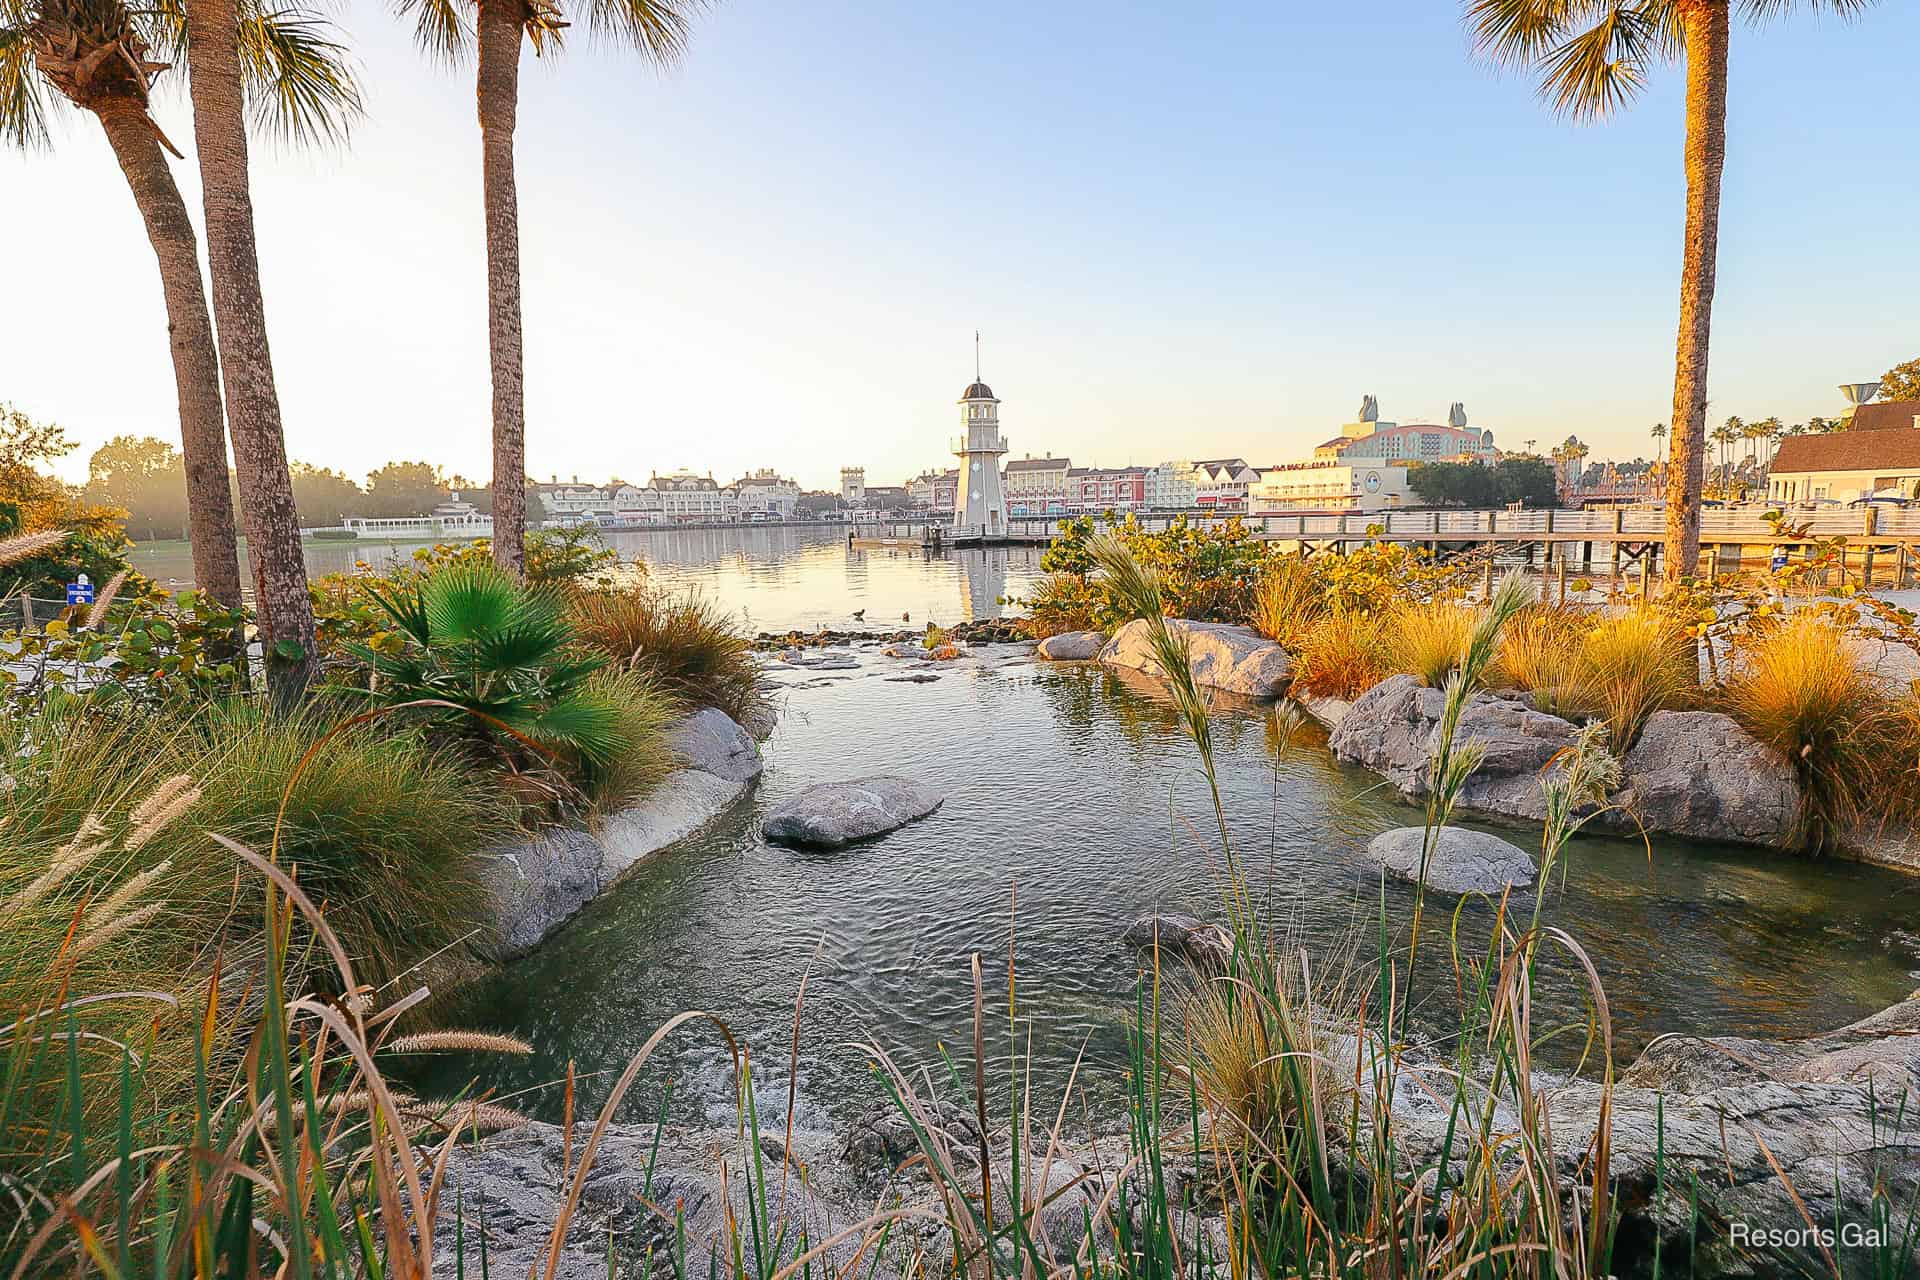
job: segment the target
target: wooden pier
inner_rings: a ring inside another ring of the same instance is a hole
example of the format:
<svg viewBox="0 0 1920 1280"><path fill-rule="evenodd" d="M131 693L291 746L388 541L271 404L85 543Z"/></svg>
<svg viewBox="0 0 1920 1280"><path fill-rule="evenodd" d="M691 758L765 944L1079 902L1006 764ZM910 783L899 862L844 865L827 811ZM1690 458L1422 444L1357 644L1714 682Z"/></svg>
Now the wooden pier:
<svg viewBox="0 0 1920 1280"><path fill-rule="evenodd" d="M1570 563L1616 575L1656 570L1665 543L1664 511L1653 508L1616 507L1590 510L1395 510L1342 514L1243 515L1236 517L1256 538L1293 545L1301 555L1338 554L1372 541L1423 544L1436 553L1492 547L1498 554L1541 558L1547 566ZM1846 538L1848 569L1858 568L1865 583L1879 570L1897 586L1906 586L1920 567L1920 510L1868 508L1788 513L1790 523L1807 528L1807 537L1780 537L1758 508L1706 509L1701 519L1702 574L1735 571L1744 560L1769 557L1775 547L1800 548L1820 539ZM1010 517L1004 532L990 537L982 527L958 528L942 521L876 521L853 527L848 545L936 550L987 545L1045 545L1056 536L1062 515ZM1234 515L1183 513L1134 513L1138 525L1149 532L1161 532L1182 518L1201 528L1223 524Z"/></svg>

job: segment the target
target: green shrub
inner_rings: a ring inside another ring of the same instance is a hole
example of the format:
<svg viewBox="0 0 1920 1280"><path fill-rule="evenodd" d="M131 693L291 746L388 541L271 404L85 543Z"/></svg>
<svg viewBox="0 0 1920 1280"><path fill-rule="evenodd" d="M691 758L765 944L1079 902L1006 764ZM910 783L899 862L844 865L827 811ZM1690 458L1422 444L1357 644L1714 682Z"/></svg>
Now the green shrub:
<svg viewBox="0 0 1920 1280"><path fill-rule="evenodd" d="M317 901L324 901L336 930L369 973L382 977L460 937L481 919L481 891L468 858L517 830L511 803L485 774L415 733L398 733L379 721L334 732L341 719L319 707L299 716L271 717L238 702L177 719L105 709L52 713L12 722L5 740L10 755L20 753L4 803L6 829L24 851L0 870L0 898L38 876L35 860L72 842L90 815L128 814L172 778L185 776L200 793L189 810L123 857L101 856L69 881L60 901L70 915L83 896L96 904L132 877L167 863L160 889L170 905L139 937L154 967L181 971L229 931L233 909L234 857L204 834L213 830L269 849L283 792L304 757L305 764L287 806L278 855Z"/></svg>

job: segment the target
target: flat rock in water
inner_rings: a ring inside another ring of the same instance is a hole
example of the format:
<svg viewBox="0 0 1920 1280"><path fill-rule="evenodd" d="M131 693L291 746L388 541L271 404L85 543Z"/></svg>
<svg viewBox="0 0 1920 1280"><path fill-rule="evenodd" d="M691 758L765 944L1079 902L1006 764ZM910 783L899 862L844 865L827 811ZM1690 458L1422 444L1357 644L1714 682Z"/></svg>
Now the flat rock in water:
<svg viewBox="0 0 1920 1280"><path fill-rule="evenodd" d="M1530 886L1535 879L1535 866L1525 850L1490 834L1453 827L1442 827L1437 834L1434 847L1427 858L1425 882L1432 889L1452 894L1479 893L1498 894L1509 886ZM1392 873L1408 880L1420 880L1422 854L1426 833L1423 827L1406 827L1387 831L1375 837L1368 845L1368 855Z"/></svg>
<svg viewBox="0 0 1920 1280"><path fill-rule="evenodd" d="M1103 632L1092 630L1060 633L1040 641L1035 651L1039 658L1054 661L1090 661L1098 658L1107 638Z"/></svg>
<svg viewBox="0 0 1920 1280"><path fill-rule="evenodd" d="M846 651L789 649L780 654L781 659L791 665L813 670L840 670L857 668L859 664L856 656Z"/></svg>
<svg viewBox="0 0 1920 1280"><path fill-rule="evenodd" d="M945 797L927 785L906 778L881 775L844 782L816 784L778 805L767 815L763 832L770 841L803 846L833 848L888 832L936 811Z"/></svg>
<svg viewBox="0 0 1920 1280"><path fill-rule="evenodd" d="M1170 633L1184 642L1195 683L1255 698L1275 698L1285 693L1291 678L1292 660L1280 647L1247 628L1228 624L1166 619ZM1103 664L1140 671L1164 679L1164 674L1150 644L1151 623L1138 618L1122 627L1098 653Z"/></svg>
<svg viewBox="0 0 1920 1280"><path fill-rule="evenodd" d="M1228 968L1234 949L1233 939L1224 927L1182 913L1159 913L1140 916L1122 933L1122 940L1132 946L1149 951L1157 944L1162 951L1178 954L1200 969L1222 973Z"/></svg>

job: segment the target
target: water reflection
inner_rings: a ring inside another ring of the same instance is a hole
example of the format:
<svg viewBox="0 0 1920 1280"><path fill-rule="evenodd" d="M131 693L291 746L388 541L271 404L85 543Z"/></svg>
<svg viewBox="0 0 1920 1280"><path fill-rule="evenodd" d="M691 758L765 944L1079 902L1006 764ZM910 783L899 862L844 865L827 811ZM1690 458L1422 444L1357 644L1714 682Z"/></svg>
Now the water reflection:
<svg viewBox="0 0 1920 1280"><path fill-rule="evenodd" d="M1002 616L1001 598L1024 593L1039 575L1040 547L951 550L934 556L909 547L878 549L849 547L844 526L743 526L730 528L608 532L604 540L625 561L644 565L655 580L677 588L693 588L748 617L755 628L779 632L790 629L912 627ZM304 551L311 576L350 571L361 560L377 568L406 561L425 543L375 544L308 542ZM165 543L136 548L131 558L136 568L171 589L191 585L191 555L185 544Z"/></svg>
<svg viewBox="0 0 1920 1280"><path fill-rule="evenodd" d="M887 660L875 657L845 682L794 690L758 794L704 836L672 851L595 905L546 947L469 994L460 1017L530 1036L541 1053L489 1082L509 1087L557 1078L571 1057L586 1071L616 1069L667 1016L691 1006L721 1011L767 1062L783 1062L800 973L810 968L800 1085L804 1104L830 1111L866 1091L864 1057L846 1045L870 1037L918 1062L967 1036L969 955L982 954L990 983L1004 983L1010 929L1040 1072L1058 1080L1082 1045L1095 1063L1121 1063L1139 958L1118 941L1126 922L1150 909L1218 916L1218 847L1205 785L1159 687L1091 668L999 660L962 665L930 685L889 683ZM1914 882L1871 868L1664 841L1579 840L1564 884L1550 887L1545 916L1580 939L1605 979L1623 1059L1665 1030L1771 1035L1821 1030L1896 1000L1912 988ZM1222 789L1238 857L1270 918L1324 964L1345 953L1370 954L1382 896L1396 935L1411 914L1410 888L1380 881L1363 848L1374 833L1418 820L1371 775L1333 762L1319 733L1305 729L1282 754L1270 708L1225 705L1216 721ZM873 772L907 772L944 788L951 798L937 815L878 841L825 855L770 847L758 838L758 814L809 782ZM1447 903L1415 1009L1420 1029L1436 1036L1453 1022L1450 936L1465 953L1482 948L1493 913L1475 902L1449 921ZM1587 1004L1572 965L1557 957L1543 969L1536 1028L1583 1020ZM693 1093L720 1108L726 1098L713 1050L681 1049L673 1064ZM1503 832L1531 846L1537 829Z"/></svg>

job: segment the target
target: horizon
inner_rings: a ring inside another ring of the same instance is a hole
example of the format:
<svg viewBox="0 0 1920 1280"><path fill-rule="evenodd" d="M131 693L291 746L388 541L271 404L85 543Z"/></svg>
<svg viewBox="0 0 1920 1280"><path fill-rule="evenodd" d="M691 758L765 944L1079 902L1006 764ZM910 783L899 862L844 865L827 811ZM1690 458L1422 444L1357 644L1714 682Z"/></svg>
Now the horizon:
<svg viewBox="0 0 1920 1280"><path fill-rule="evenodd" d="M1653 456L1648 428L1669 418L1681 215L1681 76L1668 67L1631 108L1599 126L1567 125L1538 103L1530 82L1471 58L1456 8L1402 4L1388 17L1274 15L1235 3L1190 16L1143 9L1121 24L1082 4L1035 15L1002 3L975 14L964 40L936 13L870 14L844 3L807 15L733 2L700 17L684 65L663 77L582 41L551 64L528 59L518 141L526 270L528 475L601 481L688 469L726 481L767 466L814 490L835 488L843 464L887 485L949 466L954 400L971 375L975 328L1012 452L1110 466L1235 455L1260 468L1305 457L1373 393L1386 420L1440 422L1455 399L1507 449L1579 435L1599 460ZM466 74L430 67L387 13L353 2L338 17L361 65L369 110L348 147L310 153L257 144L254 178L264 279L290 457L360 478L388 460L422 459L477 480L490 474L477 131ZM1902 246L1920 180L1890 169L1905 130L1904 55L1920 38L1920 14L1883 5L1850 22L1799 16L1735 35L1709 418L1836 415L1840 383L1873 377L1920 349L1920 263L1857 246ZM50 153L0 155L0 183L34 192L34 214L91 251L20 256L4 338L11 357L0 397L80 441L59 472L83 479L91 450L119 433L179 441L157 275L123 182L93 122L65 114ZM190 116L178 84L158 97L157 119L190 154ZM198 176L184 161L175 168L198 222Z"/></svg>

